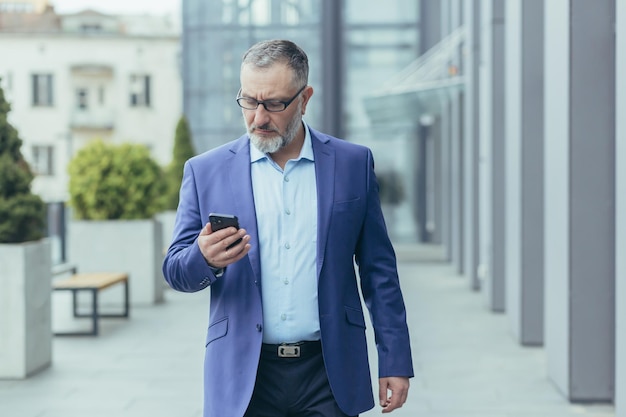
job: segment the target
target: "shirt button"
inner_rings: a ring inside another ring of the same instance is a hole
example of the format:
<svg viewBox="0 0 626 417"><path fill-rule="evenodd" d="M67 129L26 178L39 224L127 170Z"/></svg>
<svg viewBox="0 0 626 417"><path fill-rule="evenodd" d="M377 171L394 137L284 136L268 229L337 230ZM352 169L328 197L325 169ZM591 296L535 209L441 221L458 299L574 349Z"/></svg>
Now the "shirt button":
<svg viewBox="0 0 626 417"><path fill-rule="evenodd" d="M286 279L283 281L285 285L289 284L289 280L287 279Z"/></svg>
<svg viewBox="0 0 626 417"><path fill-rule="evenodd" d="M281 316L281 320L285 321L287 317L286 318L286 314L282 314Z"/></svg>
<svg viewBox="0 0 626 417"><path fill-rule="evenodd" d="M284 179L285 182L289 182L290 180L288 176L285 176Z"/></svg>
<svg viewBox="0 0 626 417"><path fill-rule="evenodd" d="M290 249L290 244L288 243L286 243L285 246L286 249Z"/></svg>
<svg viewBox="0 0 626 417"><path fill-rule="evenodd" d="M291 213L289 209L286 209L285 212L287 215L290 215Z"/></svg>
<svg viewBox="0 0 626 417"><path fill-rule="evenodd" d="M262 330L262 325L260 324L256 324L256 327L257 331L261 332Z"/></svg>

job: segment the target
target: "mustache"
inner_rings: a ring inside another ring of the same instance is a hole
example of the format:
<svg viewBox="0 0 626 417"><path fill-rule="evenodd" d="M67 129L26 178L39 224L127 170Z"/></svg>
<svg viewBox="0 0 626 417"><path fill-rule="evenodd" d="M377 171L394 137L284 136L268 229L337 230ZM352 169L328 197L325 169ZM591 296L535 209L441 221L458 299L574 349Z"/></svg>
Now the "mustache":
<svg viewBox="0 0 626 417"><path fill-rule="evenodd" d="M259 126L253 124L253 125L250 126L250 131L253 132L257 129L269 131L273 131L278 133L278 130L270 125L271 124L266 124Z"/></svg>

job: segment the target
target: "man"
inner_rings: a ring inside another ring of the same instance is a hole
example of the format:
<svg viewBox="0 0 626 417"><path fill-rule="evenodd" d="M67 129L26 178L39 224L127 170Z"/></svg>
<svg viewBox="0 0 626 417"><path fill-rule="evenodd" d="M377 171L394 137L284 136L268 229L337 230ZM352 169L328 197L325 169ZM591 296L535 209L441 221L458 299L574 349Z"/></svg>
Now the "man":
<svg viewBox="0 0 626 417"><path fill-rule="evenodd" d="M379 396L382 412L390 412L404 404L413 372L404 304L397 275L395 255L384 225L370 149L328 136L309 128L302 119L314 89L308 85L308 57L292 41L276 40L254 44L243 57L237 101L242 110L248 133L237 140L190 159L185 166L173 239L162 268L170 287L190 293L211 287L210 313L205 356L205 417L309 416L328 417L356 416L374 406L367 353L364 318L354 263L358 265L362 295L372 317L379 359ZM237 215L241 229L233 227L214 231L207 221L210 212Z"/></svg>

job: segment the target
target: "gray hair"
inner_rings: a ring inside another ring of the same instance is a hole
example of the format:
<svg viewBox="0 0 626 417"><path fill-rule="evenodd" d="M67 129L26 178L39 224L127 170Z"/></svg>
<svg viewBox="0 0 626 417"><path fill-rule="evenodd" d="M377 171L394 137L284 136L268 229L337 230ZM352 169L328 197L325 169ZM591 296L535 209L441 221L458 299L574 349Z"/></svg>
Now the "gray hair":
<svg viewBox="0 0 626 417"><path fill-rule="evenodd" d="M305 86L308 82L308 75L309 71L308 58L305 52L293 42L286 40L267 40L258 43L249 48L243 56L242 63L242 67L245 65L252 65L258 68L268 68L277 63L285 64L293 70L294 77L293 80L299 86Z"/></svg>

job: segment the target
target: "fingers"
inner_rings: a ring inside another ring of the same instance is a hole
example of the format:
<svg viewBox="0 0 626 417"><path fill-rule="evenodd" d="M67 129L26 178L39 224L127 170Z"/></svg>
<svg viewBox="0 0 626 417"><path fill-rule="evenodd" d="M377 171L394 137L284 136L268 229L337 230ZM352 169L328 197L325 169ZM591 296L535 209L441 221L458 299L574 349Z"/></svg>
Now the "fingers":
<svg viewBox="0 0 626 417"><path fill-rule="evenodd" d="M405 377L387 377L385 378L380 378L379 383L379 398L380 404L383 409L382 413L388 413L403 406L407 399L409 386L409 379Z"/></svg>
<svg viewBox="0 0 626 417"><path fill-rule="evenodd" d="M211 232L210 225L206 225L202 230L198 238L198 244L203 255L210 265L217 268L222 268L243 258L248 252L250 248L250 236L246 233L245 229L226 228L215 232Z"/></svg>

